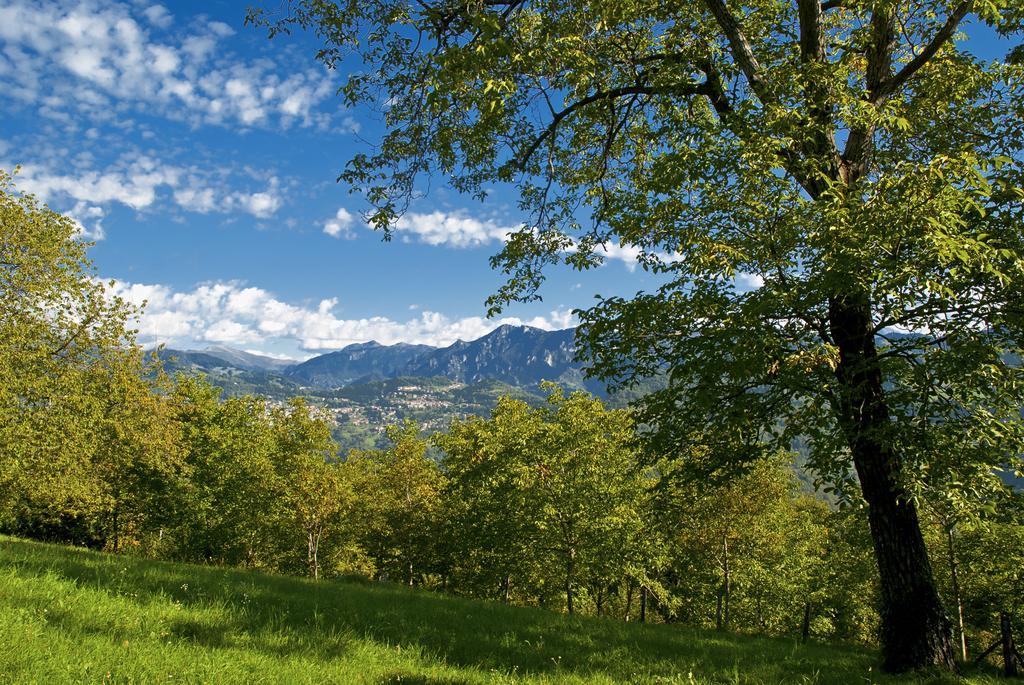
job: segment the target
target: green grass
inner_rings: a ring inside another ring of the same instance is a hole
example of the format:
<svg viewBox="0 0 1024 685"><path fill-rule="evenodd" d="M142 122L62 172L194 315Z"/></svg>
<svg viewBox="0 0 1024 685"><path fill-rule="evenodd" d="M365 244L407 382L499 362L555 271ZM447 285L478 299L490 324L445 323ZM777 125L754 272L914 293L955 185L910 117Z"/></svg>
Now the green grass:
<svg viewBox="0 0 1024 685"><path fill-rule="evenodd" d="M728 635L665 625L642 625L590 618L573 618L541 610L466 600L388 585L304 580L215 568L158 562L0 537L0 683L138 682L155 683L344 683L459 685L466 683L843 683L896 682L877 673L875 653L857 648ZM967 682L998 682L995 678L979 674ZM917 682L948 682L939 678Z"/></svg>

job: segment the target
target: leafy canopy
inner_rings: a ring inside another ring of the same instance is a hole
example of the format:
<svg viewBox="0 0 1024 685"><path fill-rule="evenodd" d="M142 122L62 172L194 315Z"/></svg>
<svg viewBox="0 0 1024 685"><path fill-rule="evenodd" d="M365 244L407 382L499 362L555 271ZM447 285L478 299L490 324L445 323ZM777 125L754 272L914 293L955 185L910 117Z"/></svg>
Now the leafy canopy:
<svg viewBox="0 0 1024 685"><path fill-rule="evenodd" d="M354 156L340 177L371 202L370 221L385 232L423 190L426 178L443 173L459 191L483 198L494 183L515 185L529 219L492 260L509 278L488 301L493 314L512 301L537 298L545 267L562 262L580 270L600 264L604 245L636 250L642 267L661 276L661 287L629 297L602 297L580 314L583 349L598 375L620 386L671 368L671 387L648 398L643 418L656 427L666 449L685 454L693 441L718 440L716 468L749 462L761 441L786 446L799 431L813 448L810 465L844 497L853 493L849 454L850 376L835 372L841 356L833 325L836 303L867 311L867 335L882 342L877 361L889 395L885 443L902 457L901 475L911 487L942 469L946 482L992 477L993 468L1017 468L1024 441L1019 355L1024 269L1021 225L1024 70L1017 59L984 63L966 49L960 27L1011 34L1021 29L1020 9L1007 0L931 0L911 3L870 0L652 2L648 0L511 0L420 2L294 2L282 18L254 10L248 18L277 32L310 27L324 40L319 57L333 67L358 54L343 92L347 105L379 106L387 130L377 149ZM937 450L952 440L963 450ZM737 277L760 287L738 288Z"/></svg>

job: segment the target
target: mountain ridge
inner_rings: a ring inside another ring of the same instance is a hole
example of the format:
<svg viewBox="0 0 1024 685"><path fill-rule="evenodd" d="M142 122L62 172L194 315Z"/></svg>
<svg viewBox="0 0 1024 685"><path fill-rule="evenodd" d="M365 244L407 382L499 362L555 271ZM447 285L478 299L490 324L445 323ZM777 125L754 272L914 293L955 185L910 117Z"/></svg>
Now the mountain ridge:
<svg viewBox="0 0 1024 685"><path fill-rule="evenodd" d="M173 370L227 371L228 375L245 376L241 373L279 375L283 382L302 388L329 389L399 377L444 377L467 385L492 379L518 387L534 387L546 380L601 393L604 388L599 382L584 380L585 365L575 359L575 327L551 331L524 325L503 324L481 337L468 341L460 339L447 346L439 347L401 342L386 346L376 341L357 343L301 361L290 362L223 346L212 346L202 350L161 349L160 356Z"/></svg>

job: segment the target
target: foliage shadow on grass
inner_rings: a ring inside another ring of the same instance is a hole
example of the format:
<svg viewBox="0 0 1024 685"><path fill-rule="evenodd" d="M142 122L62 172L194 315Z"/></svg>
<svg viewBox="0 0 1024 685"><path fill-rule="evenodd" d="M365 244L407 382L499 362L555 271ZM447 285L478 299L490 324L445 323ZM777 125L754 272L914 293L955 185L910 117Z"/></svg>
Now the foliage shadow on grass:
<svg viewBox="0 0 1024 685"><path fill-rule="evenodd" d="M355 636L390 647L415 650L450 665L522 675L568 673L581 677L602 675L616 679L684 677L688 671L727 681L740 672L773 682L849 682L875 676L874 656L861 649L798 644L788 639L750 638L723 633L715 634L675 626L624 624L618 621L570 617L540 609L510 607L494 602L482 602L396 586L307 580L210 567L170 564L126 556L107 556L83 551L69 554L66 548L50 548L42 555L38 544L5 541L6 551L0 552L0 568L14 566L38 575L48 572L138 603L174 601L195 610L213 605L225 608L229 617L215 627L185 618L170 624L173 636L215 649L232 645L232 635L248 634L247 646L274 655L310 654L325 659L336 657ZM447 683L397 671L381 682ZM85 632L102 632L104 627L80 623L72 628Z"/></svg>

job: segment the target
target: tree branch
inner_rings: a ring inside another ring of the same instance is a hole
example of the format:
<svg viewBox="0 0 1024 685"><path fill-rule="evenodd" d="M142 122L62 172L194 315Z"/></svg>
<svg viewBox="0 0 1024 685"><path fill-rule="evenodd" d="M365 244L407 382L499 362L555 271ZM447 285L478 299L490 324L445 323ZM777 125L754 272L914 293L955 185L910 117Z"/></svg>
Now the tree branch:
<svg viewBox="0 0 1024 685"><path fill-rule="evenodd" d="M893 77L884 81L874 97L874 104L881 105L895 93L925 65L929 62L943 45L950 40L960 23L973 7L975 0L963 0L960 4L956 7L943 26L925 47Z"/></svg>
<svg viewBox="0 0 1024 685"><path fill-rule="evenodd" d="M894 39L894 30L895 14L891 8L882 7L875 10L871 17L871 43L866 52L867 65L865 74L866 98L869 102L875 102L884 83L888 81L892 67L892 43ZM850 133L842 155L844 180L849 183L854 181L864 175L875 129L873 124L855 127Z"/></svg>
<svg viewBox="0 0 1024 685"><path fill-rule="evenodd" d="M599 91L573 103L560 111L554 113L551 121L545 129L531 144L526 151L514 164L518 169L523 170L526 164L539 147L550 137L555 133L562 120L581 108L599 101L612 100L627 96L650 95L690 95L709 94L709 87L707 82L666 86L657 86L638 84Z"/></svg>
<svg viewBox="0 0 1024 685"><path fill-rule="evenodd" d="M83 332L92 324L96 317L94 314L90 314L66 340L50 353L50 357L56 357L63 353L72 343L76 341Z"/></svg>
<svg viewBox="0 0 1024 685"><path fill-rule="evenodd" d="M761 67L754 53L751 45L738 23L725 4L724 0L704 0L704 3L715 18L726 37L733 57L746 77L756 95L764 101L768 99Z"/></svg>

